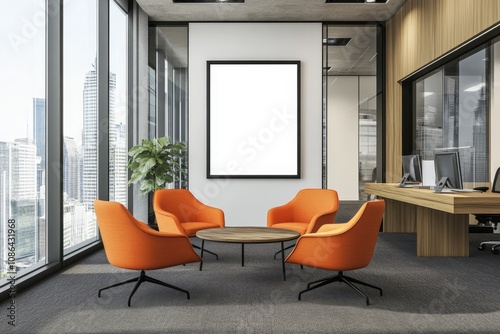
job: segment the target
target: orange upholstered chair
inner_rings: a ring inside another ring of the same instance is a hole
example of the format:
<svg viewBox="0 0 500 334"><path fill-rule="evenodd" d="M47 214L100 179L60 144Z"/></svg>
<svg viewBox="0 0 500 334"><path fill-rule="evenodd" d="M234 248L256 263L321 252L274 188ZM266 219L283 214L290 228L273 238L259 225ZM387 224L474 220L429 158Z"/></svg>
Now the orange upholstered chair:
<svg viewBox="0 0 500 334"><path fill-rule="evenodd" d="M140 270L140 276L100 289L98 293L99 298L103 290L129 283L136 282L128 300L128 306L130 306L131 299L141 283L150 282L168 287L186 293L189 300L189 292L185 290L150 277L145 274L145 270L161 269L177 265L201 261L200 257L195 252L188 238L173 227L168 231L159 232L136 220L132 215L121 203L96 200L94 206L98 224L107 258L111 265L121 268L132 270Z"/></svg>
<svg viewBox="0 0 500 334"><path fill-rule="evenodd" d="M267 226L273 228L282 228L296 231L301 234L308 233L315 233L322 225L333 223L339 206L338 193L334 190L328 189L313 188L309 189L301 189L291 201L281 206L272 208L268 211L267 218Z"/></svg>
<svg viewBox="0 0 500 334"><path fill-rule="evenodd" d="M169 225L175 224L187 237L195 237L197 231L210 228L220 228L225 226L224 212L220 209L206 205L201 202L187 189L162 189L155 191L153 198L153 207L157 221L158 226L160 231L164 230ZM205 249L203 251L213 254L218 258L217 254ZM193 245L193 247L200 249L199 245Z"/></svg>
<svg viewBox="0 0 500 334"><path fill-rule="evenodd" d="M344 282L366 298L367 305L369 305L369 299L354 283L370 287L379 290L382 296L382 289L378 287L344 275L344 271L359 269L368 266L372 258L384 212L385 203L382 199L364 203L355 216L348 223L324 225L315 233L302 235L298 240L295 247L286 259L286 263L293 263L323 269L338 271L337 275L314 281L309 283L307 289L300 292L298 298L301 299L302 293L312 290L333 282Z"/></svg>
<svg viewBox="0 0 500 334"><path fill-rule="evenodd" d="M269 209L267 216L267 226L271 228L280 228L298 231L301 235L307 233L315 233L322 225L333 223L339 206L338 194L335 190L316 188L301 189L291 201L283 205ZM293 245L286 248L287 249L293 247ZM275 256L279 253L278 251Z"/></svg>

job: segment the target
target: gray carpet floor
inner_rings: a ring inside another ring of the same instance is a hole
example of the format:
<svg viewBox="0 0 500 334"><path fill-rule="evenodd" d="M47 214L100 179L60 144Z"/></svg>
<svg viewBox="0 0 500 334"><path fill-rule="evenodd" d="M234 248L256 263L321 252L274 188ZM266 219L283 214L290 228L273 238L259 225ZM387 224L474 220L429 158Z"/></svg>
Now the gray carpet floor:
<svg viewBox="0 0 500 334"><path fill-rule="evenodd" d="M416 258L416 238L414 234L380 234L371 266L345 274L381 287L384 293L381 297L375 289L361 288L370 297L371 305L367 306L362 296L344 284L334 283L304 294L301 301L297 300L298 292L306 287L307 282L333 274L327 271L287 264L287 281L282 280L280 261L272 258L279 244L246 245L245 268L240 265L240 245L206 242L206 246L219 254L219 261L207 254L201 273L197 263L148 272L150 276L189 290L191 297L189 301L183 293L150 283L143 283L132 299L132 306L127 308L127 299L134 285L130 284L104 291L100 299L96 296L99 288L133 277L137 273L109 266L103 251L99 251L61 272L18 294L16 298L16 327L9 326L6 319L8 300L0 304L1 314L0 333L333 333L500 333L500 258L489 251L477 251L478 241L492 238L492 234L470 234L470 258Z"/></svg>

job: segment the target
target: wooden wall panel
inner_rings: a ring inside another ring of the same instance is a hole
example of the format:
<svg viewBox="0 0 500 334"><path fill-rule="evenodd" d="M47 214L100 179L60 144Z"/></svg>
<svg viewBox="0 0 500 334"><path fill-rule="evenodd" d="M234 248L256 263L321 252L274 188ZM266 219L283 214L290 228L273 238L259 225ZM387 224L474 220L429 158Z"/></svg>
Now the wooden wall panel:
<svg viewBox="0 0 500 334"><path fill-rule="evenodd" d="M402 111L401 100L401 87L398 81L454 48L500 21L500 0L408 0L402 8L387 22L386 37L386 79L386 182L398 182L401 176L401 165L402 139L401 128L402 112L412 112L408 110Z"/></svg>

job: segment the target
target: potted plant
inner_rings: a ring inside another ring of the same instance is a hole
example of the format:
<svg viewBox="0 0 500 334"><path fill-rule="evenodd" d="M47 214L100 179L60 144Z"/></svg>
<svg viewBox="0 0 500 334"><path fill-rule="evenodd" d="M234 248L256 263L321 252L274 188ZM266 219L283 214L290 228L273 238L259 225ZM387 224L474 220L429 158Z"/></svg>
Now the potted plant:
<svg viewBox="0 0 500 334"><path fill-rule="evenodd" d="M128 152L129 158L127 167L132 171L128 184L133 184L140 183L139 192L145 196L159 189L163 189L170 183L178 179L181 174L186 173L181 163L181 158L185 157L187 151L186 146L182 143L172 143L168 137L162 137L155 139L143 139L141 143L132 147ZM154 227L155 224L154 213L150 213L148 219L148 223Z"/></svg>

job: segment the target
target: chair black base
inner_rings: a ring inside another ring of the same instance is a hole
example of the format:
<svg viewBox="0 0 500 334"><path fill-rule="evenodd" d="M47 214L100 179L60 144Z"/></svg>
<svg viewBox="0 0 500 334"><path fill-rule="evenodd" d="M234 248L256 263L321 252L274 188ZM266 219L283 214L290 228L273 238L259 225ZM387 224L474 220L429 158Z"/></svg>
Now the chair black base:
<svg viewBox="0 0 500 334"><path fill-rule="evenodd" d="M298 296L298 299L300 302L302 293L313 290L322 286L329 284L333 282L343 282L345 283L360 294L364 296L366 300L366 305L369 305L369 298L356 286L352 283L355 283L366 286L376 289L380 291L380 296L383 296L382 289L378 287L364 282L351 277L345 276L342 271L339 271L337 275L331 276L318 280L308 283L308 288L300 292ZM314 283L315 285L311 287Z"/></svg>
<svg viewBox="0 0 500 334"><path fill-rule="evenodd" d="M188 291L180 288L161 281L153 278L146 275L144 270L141 270L140 276L135 278L120 282L107 287L103 288L98 291L98 297L101 297L101 291L129 283L137 282L132 291L129 297L128 302L128 306L131 307L131 299L141 283L145 282L149 282L153 283L167 287L183 292L187 294L187 299L190 300L190 295Z"/></svg>
<svg viewBox="0 0 500 334"><path fill-rule="evenodd" d="M292 244L288 246L282 250L277 251L274 255L274 259L276 260L278 254L281 253L282 253L283 262L285 259L284 251L289 249L295 246L297 244L295 243L293 244ZM303 269L303 265L302 264L300 265L301 269Z"/></svg>
<svg viewBox="0 0 500 334"><path fill-rule="evenodd" d="M295 242L294 244L288 246L283 249L283 251L281 250L277 251L274 255L274 259L276 259L278 254L281 253L285 252L284 251L289 249L295 246ZM282 254L282 257L284 257L284 254Z"/></svg>
<svg viewBox="0 0 500 334"><path fill-rule="evenodd" d="M478 247L479 250L484 250L485 248L485 246L492 246L491 249L492 253L496 255L498 255L500 252L499 253L500 247L500 241L484 241L483 243L482 241Z"/></svg>

